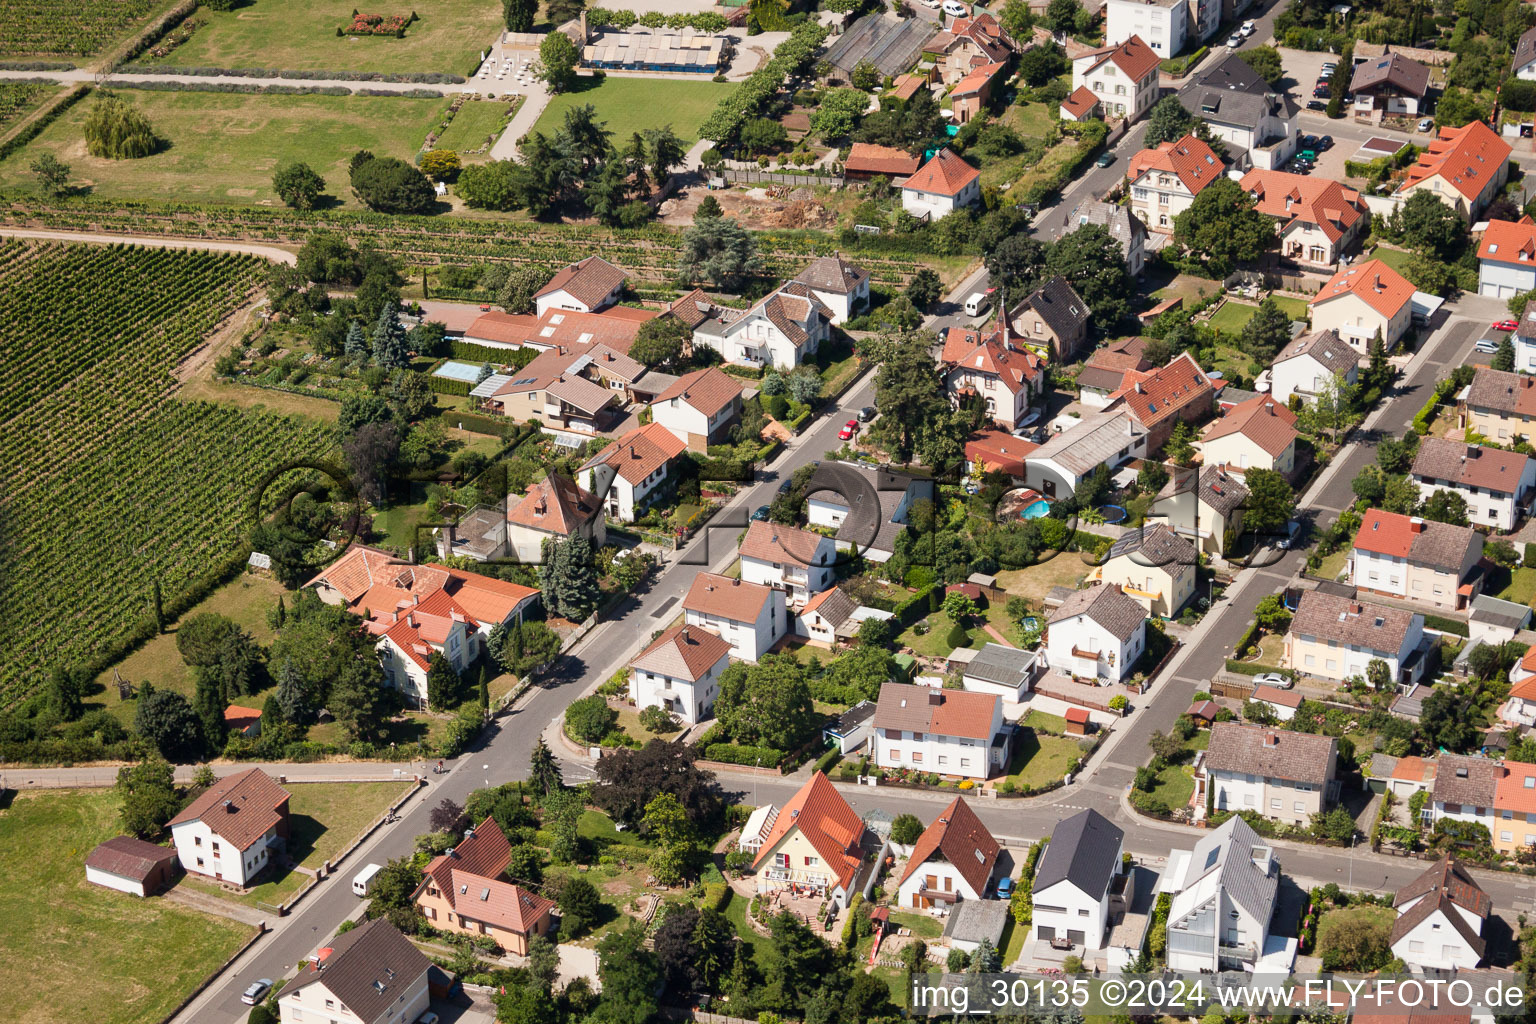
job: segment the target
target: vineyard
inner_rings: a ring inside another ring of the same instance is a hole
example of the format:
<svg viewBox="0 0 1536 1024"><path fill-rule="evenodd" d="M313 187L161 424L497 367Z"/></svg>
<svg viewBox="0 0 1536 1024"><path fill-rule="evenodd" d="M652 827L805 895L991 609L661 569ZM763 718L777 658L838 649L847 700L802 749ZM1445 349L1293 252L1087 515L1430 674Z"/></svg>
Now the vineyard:
<svg viewBox="0 0 1536 1024"><path fill-rule="evenodd" d="M56 91L58 87L54 85L28 81L0 81L0 133L5 130L36 106L47 96Z"/></svg>
<svg viewBox="0 0 1536 1024"><path fill-rule="evenodd" d="M127 34L128 30L168 4L163 0L8 0L0 20L0 57L41 55L88 56L95 54Z"/></svg>
<svg viewBox="0 0 1536 1024"><path fill-rule="evenodd" d="M0 501L7 532L0 544L0 596L10 611L0 629L0 706L15 702L62 662L96 665L146 621L151 583L159 581L168 607L186 590L205 584L207 573L239 552L243 520L254 489L266 473L283 461L325 454L334 441L321 425L173 398L173 369L255 285L265 263L254 257L118 246L0 244L0 349L8 353L0 372L0 463L7 467L8 489Z"/></svg>

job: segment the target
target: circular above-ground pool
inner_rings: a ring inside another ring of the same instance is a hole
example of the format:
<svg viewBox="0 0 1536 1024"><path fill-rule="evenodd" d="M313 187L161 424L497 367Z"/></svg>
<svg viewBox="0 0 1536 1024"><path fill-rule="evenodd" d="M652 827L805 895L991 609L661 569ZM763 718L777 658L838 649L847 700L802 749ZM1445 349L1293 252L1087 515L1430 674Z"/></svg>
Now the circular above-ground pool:
<svg viewBox="0 0 1536 1024"><path fill-rule="evenodd" d="M1098 507L1097 511L1103 518L1106 524L1117 524L1125 520L1128 514L1125 508L1115 505L1106 504Z"/></svg>

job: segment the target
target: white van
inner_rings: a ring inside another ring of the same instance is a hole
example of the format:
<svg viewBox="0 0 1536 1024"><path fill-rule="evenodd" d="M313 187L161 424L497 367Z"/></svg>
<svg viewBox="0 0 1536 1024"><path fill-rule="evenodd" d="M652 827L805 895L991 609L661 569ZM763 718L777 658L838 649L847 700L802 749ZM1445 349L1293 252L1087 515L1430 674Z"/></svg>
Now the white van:
<svg viewBox="0 0 1536 1024"><path fill-rule="evenodd" d="M990 306L990 297L985 293L978 292L972 294L965 300L964 309L966 316L976 317L985 313Z"/></svg>
<svg viewBox="0 0 1536 1024"><path fill-rule="evenodd" d="M373 882L377 874L382 870L382 866L376 863L370 863L355 876L352 883L352 889L355 895L365 898L369 895Z"/></svg>

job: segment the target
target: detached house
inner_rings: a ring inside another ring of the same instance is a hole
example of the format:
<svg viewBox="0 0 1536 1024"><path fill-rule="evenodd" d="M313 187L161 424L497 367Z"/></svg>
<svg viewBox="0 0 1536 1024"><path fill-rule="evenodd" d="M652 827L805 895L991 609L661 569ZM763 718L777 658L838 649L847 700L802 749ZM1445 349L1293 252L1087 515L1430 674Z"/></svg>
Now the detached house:
<svg viewBox="0 0 1536 1024"><path fill-rule="evenodd" d="M818 351L820 344L829 338L834 314L809 285L792 280L765 296L744 313L729 320L712 318L704 320L694 327L693 343L719 351L726 362L762 368L793 369Z"/></svg>
<svg viewBox="0 0 1536 1024"><path fill-rule="evenodd" d="M547 284L536 293L534 297L537 315L542 316L550 309L556 309L587 313L596 312L618 301L626 280L623 271L597 256L592 256L559 270Z"/></svg>
<svg viewBox="0 0 1536 1024"><path fill-rule="evenodd" d="M1464 402L1465 417L1462 426L1501 445L1510 445L1518 438L1530 439L1536 435L1532 422L1536 414L1536 376L1481 367L1475 373Z"/></svg>
<svg viewBox="0 0 1536 1024"><path fill-rule="evenodd" d="M1239 404L1208 425L1196 446L1203 454L1206 465L1224 465L1229 472L1241 475L1248 469L1259 468L1273 470L1287 476L1295 470L1296 415L1270 395L1258 395Z"/></svg>
<svg viewBox="0 0 1536 1024"><path fill-rule="evenodd" d="M1173 359L1165 366L1149 372L1127 372L1120 390L1112 394L1110 408L1114 410L1116 401L1146 432L1146 450L1155 452L1165 444L1179 419L1197 427L1212 415L1217 388L1187 351Z"/></svg>
<svg viewBox="0 0 1536 1024"><path fill-rule="evenodd" d="M1389 944L1393 955L1415 970L1453 971L1473 969L1481 963L1486 951L1487 941L1482 932L1491 911L1491 900L1459 863L1448 855L1396 893L1393 904L1398 915L1389 934Z"/></svg>
<svg viewBox="0 0 1536 1024"><path fill-rule="evenodd" d="M1338 263L1343 254L1353 251L1370 217L1358 193L1332 180L1273 170L1250 170L1241 180L1240 186L1254 198L1257 211L1275 219L1282 257L1312 267L1330 267Z"/></svg>
<svg viewBox="0 0 1536 1024"><path fill-rule="evenodd" d="M1009 70L1009 65L1001 63L978 66L953 86L946 99L954 113L954 123L962 125L969 122L973 117L985 110L991 101L995 84Z"/></svg>
<svg viewBox="0 0 1536 1024"><path fill-rule="evenodd" d="M972 206L980 201L980 172L947 147L939 150L902 184L902 202L905 212L921 220L928 221L937 220L957 210Z"/></svg>
<svg viewBox="0 0 1536 1024"><path fill-rule="evenodd" d="M937 903L952 904L965 900L980 900L991 896L991 882L1001 847L962 798L956 797L923 832L915 844L898 884L897 906L928 910Z"/></svg>
<svg viewBox="0 0 1536 1024"><path fill-rule="evenodd" d="M608 429L618 412L620 394L606 385L584 375L591 362L590 347L561 345L543 351L523 368L512 373L493 375L470 390L471 397L478 400L478 407L488 414L507 417L522 422L533 419L555 429L592 434ZM580 314L552 313L552 317L576 316Z"/></svg>
<svg viewBox="0 0 1536 1024"><path fill-rule="evenodd" d="M1241 533L1243 510L1249 492L1239 478L1217 464L1191 469L1174 468L1168 482L1158 494L1150 511L1149 518L1161 521L1181 536L1190 540L1203 553L1216 557L1224 556L1229 539L1234 540Z"/></svg>
<svg viewBox="0 0 1536 1024"><path fill-rule="evenodd" d="M977 68L1008 63L1014 54L1016 48L993 15L983 13L970 17L953 18L947 30L936 35L923 46L923 52L936 55L943 82L947 85L955 85Z"/></svg>
<svg viewBox="0 0 1536 1024"><path fill-rule="evenodd" d="M1419 117L1429 86L1429 67L1397 53L1392 53L1355 64L1348 91L1353 99L1353 111L1356 118L1379 122L1384 115Z"/></svg>
<svg viewBox="0 0 1536 1024"><path fill-rule="evenodd" d="M1356 676L1367 679L1369 662L1378 659L1386 663L1391 683L1415 682L1426 668L1420 650L1423 643L1424 616L1401 608L1360 602L1314 589L1302 594L1284 641L1282 667L1340 683Z"/></svg>
<svg viewBox="0 0 1536 1024"><path fill-rule="evenodd" d="M1507 298L1536 289L1536 221L1525 215L1517 222L1490 220L1479 241L1479 294L1495 298ZM1523 361L1516 366L1527 367Z"/></svg>
<svg viewBox="0 0 1536 1024"><path fill-rule="evenodd" d="M1110 396L1118 392L1123 385L1128 371L1144 374L1155 368L1144 356L1145 341L1137 336L1112 342L1091 352L1077 376L1078 398L1083 405L1101 409L1110 403Z"/></svg>
<svg viewBox="0 0 1536 1024"><path fill-rule="evenodd" d="M1164 523L1126 531L1110 548L1106 562L1089 574L1088 579L1118 587L1148 614L1168 618L1174 617L1194 595L1198 557L1195 546Z"/></svg>
<svg viewBox="0 0 1536 1024"><path fill-rule="evenodd" d="M1279 887L1279 869L1272 848L1259 837L1245 819L1235 815L1206 835L1189 851L1174 849L1169 856L1166 887L1173 895L1167 922L1167 966L1176 971L1215 973L1228 970L1253 970L1265 952Z"/></svg>
<svg viewBox="0 0 1536 1024"><path fill-rule="evenodd" d="M1050 617L1045 641L1048 663L1056 671L1100 684L1117 683L1131 674L1145 647L1146 612L1143 607L1113 583L1074 592Z"/></svg>
<svg viewBox="0 0 1536 1024"><path fill-rule="evenodd" d="M525 563L536 563L542 560L543 545L546 540L560 542L579 535L587 538L594 548L602 546L607 536L600 501L568 477L552 474L532 483L524 496L508 496L501 507L478 507L461 517L457 524L437 530L438 553L441 557L460 556L480 561L514 560Z"/></svg>
<svg viewBox="0 0 1536 1024"><path fill-rule="evenodd" d="M789 606L803 607L810 598L833 586L836 543L830 538L814 532L772 522L752 521L739 546L741 565L740 576L743 581L777 588L786 594Z"/></svg>
<svg viewBox="0 0 1536 1024"><path fill-rule="evenodd" d="M810 288L818 300L831 311L831 323L839 324L862 311L869 303L870 272L847 262L840 254L813 260L794 280Z"/></svg>
<svg viewBox="0 0 1536 1024"><path fill-rule="evenodd" d="M715 366L686 374L660 393L650 406L654 422L662 425L693 452L706 453L709 445L724 443L728 429L740 419L742 404L742 384Z"/></svg>
<svg viewBox="0 0 1536 1024"><path fill-rule="evenodd" d="M416 1020L430 1005L428 978L431 962L386 918L376 918L334 938L317 962L307 964L282 990L278 1002L281 1024L312 1024L317 1021L344 1020L358 1024L406 1024Z"/></svg>
<svg viewBox="0 0 1536 1024"><path fill-rule="evenodd" d="M253 768L221 778L167 823L181 865L187 872L246 887L285 851L290 832L288 803L290 794L262 771Z"/></svg>
<svg viewBox="0 0 1536 1024"><path fill-rule="evenodd" d="M995 331L984 338L980 332L951 326L944 333L941 360L945 367L945 386L952 403L957 407L968 398L979 397L985 402L988 418L1004 430L1013 431L1029 413L1035 400L1043 394L1047 381L1045 362L1032 351L1013 347L1004 340L1004 332Z"/></svg>
<svg viewBox="0 0 1536 1024"><path fill-rule="evenodd" d="M1532 647L1510 670L1509 678L1512 685L1506 700L1498 709L1496 716L1501 723L1513 729L1521 729L1536 726L1536 647Z"/></svg>
<svg viewBox="0 0 1536 1024"><path fill-rule="evenodd" d="M1113 469L1132 459L1144 457L1150 449L1149 432L1128 409L1120 404L1086 416L1076 426L1050 437L1047 442L1025 456L1025 485L1040 492L1048 498L1071 494L1077 485L1103 464Z"/></svg>
<svg viewBox="0 0 1536 1024"><path fill-rule="evenodd" d="M864 823L822 773L818 770L771 818L772 823L758 848L753 864L759 894L791 889L806 890L831 899L838 907L846 907L858 885L870 841Z"/></svg>
<svg viewBox="0 0 1536 1024"><path fill-rule="evenodd" d="M1337 377L1349 384L1357 383L1359 362L1358 353L1341 339L1335 330L1318 330L1297 337L1278 354L1270 367L1271 394L1277 402L1287 406L1292 395L1299 395L1304 402L1314 403Z"/></svg>
<svg viewBox="0 0 1536 1024"><path fill-rule="evenodd" d="M1212 725L1208 749L1196 761L1196 791L1192 804L1203 812L1208 789L1213 792L1212 805L1218 811L1251 810L1269 818L1296 825L1309 825L1313 814L1327 809L1337 798L1337 740L1331 737L1231 722L1219 722Z"/></svg>
<svg viewBox="0 0 1536 1024"><path fill-rule="evenodd" d="M731 644L718 635L704 628L680 625L665 632L649 645L630 665L629 695L638 710L657 705L690 725L709 715L719 690L719 679L730 662Z"/></svg>
<svg viewBox="0 0 1536 1024"><path fill-rule="evenodd" d="M1133 34L1123 42L1082 53L1072 59L1072 90L1087 89L1108 116L1134 122L1153 107L1158 100L1161 56L1145 43L1140 36Z"/></svg>
<svg viewBox="0 0 1536 1024"><path fill-rule="evenodd" d="M1086 952L1103 948L1114 912L1129 903L1129 878L1122 866L1123 831L1094 809L1086 809L1059 822L1052 831L1045 850L1039 859L1032 888L1034 938L1047 941L1064 940Z"/></svg>
<svg viewBox="0 0 1536 1024"><path fill-rule="evenodd" d="M1500 193L1508 179L1512 147L1480 119L1459 128L1440 127L1435 137L1408 170L1394 197L1405 200L1417 191L1431 192L1471 225Z"/></svg>
<svg viewBox="0 0 1536 1024"><path fill-rule="evenodd" d="M1063 236L1073 230L1087 224L1095 224L1105 227L1113 238L1121 244L1125 254L1127 273L1134 278L1140 277L1145 265L1145 244L1147 237L1146 226L1137 215L1127 208L1119 205L1093 200L1085 200L1077 205L1068 216L1063 231Z"/></svg>
<svg viewBox="0 0 1536 1024"><path fill-rule="evenodd" d="M510 844L494 818L488 817L477 826L466 830L462 841L431 860L412 899L427 920L437 929L453 934L490 937L502 949L517 956L526 956L531 938L550 934L556 903L503 877L510 861Z"/></svg>
<svg viewBox="0 0 1536 1024"><path fill-rule="evenodd" d="M879 768L904 769L984 780L1008 765L1012 734L1006 730L999 696L885 681L881 688L874 719L872 755Z"/></svg>
<svg viewBox="0 0 1536 1024"><path fill-rule="evenodd" d="M1086 340L1091 310L1063 276L1055 275L1043 283L1006 314L1012 337L1021 344L1048 356L1056 363L1068 362Z"/></svg>
<svg viewBox="0 0 1536 1024"><path fill-rule="evenodd" d="M1511 70L1515 78L1526 80L1536 80L1536 28L1532 28L1523 33L1517 42L1512 60Z"/></svg>
<svg viewBox="0 0 1536 1024"><path fill-rule="evenodd" d="M1309 303L1311 325L1315 331L1332 331L1361 355L1366 354L1372 339L1378 334L1389 351L1411 327L1412 303L1415 292L1414 286L1380 259L1372 259L1340 270L1327 281Z"/></svg>
<svg viewBox="0 0 1536 1024"><path fill-rule="evenodd" d="M1429 801L1423 812L1427 819L1426 824L1432 824L1445 819L1483 824L1492 833L1495 827L1495 809L1498 787L1504 773L1502 764L1486 757L1441 753L1438 758L1437 770Z"/></svg>
<svg viewBox="0 0 1536 1024"><path fill-rule="evenodd" d="M1373 592L1451 610L1463 610L1470 603L1478 587L1472 580L1482 556L1484 539L1476 530L1370 508L1363 516L1347 566L1350 582L1360 591Z"/></svg>
<svg viewBox="0 0 1536 1024"><path fill-rule="evenodd" d="M836 529L835 542L839 550L856 551L870 561L885 562L894 554L896 537L905 526L912 503L919 500L933 500L936 492L933 482L888 470L850 463L828 462L818 467L807 492L807 518L810 525Z"/></svg>
<svg viewBox="0 0 1536 1024"><path fill-rule="evenodd" d="M1438 489L1455 491L1466 500L1468 520L1477 525L1488 525L1502 532L1513 530L1528 502L1531 490L1536 486L1536 460L1520 454L1444 438L1425 437L1421 442L1410 471L1422 499L1428 499Z"/></svg>
<svg viewBox="0 0 1536 1024"><path fill-rule="evenodd" d="M653 422L629 432L585 463L579 471L583 486L599 498L607 515L625 522L633 522L644 508L658 496L668 479L672 462L683 455L687 445L663 424Z"/></svg>
<svg viewBox="0 0 1536 1024"><path fill-rule="evenodd" d="M731 645L731 654L741 660L755 662L772 648L788 631L785 591L712 573L698 573L683 603L686 624L715 631Z"/></svg>
<svg viewBox="0 0 1536 1024"><path fill-rule="evenodd" d="M1131 196L1130 209L1152 230L1166 235L1172 232L1175 217L1191 205L1196 195L1225 174L1223 162L1205 142L1191 134L1171 142L1163 142L1154 148L1141 150L1132 157L1127 177Z"/></svg>
<svg viewBox="0 0 1536 1024"><path fill-rule="evenodd" d="M1296 148L1296 120L1299 108L1286 92L1273 87L1236 53L1232 53L1201 77L1193 90L1178 93L1181 103L1190 114L1200 119L1212 136L1224 142L1240 169L1276 170L1289 160Z"/></svg>

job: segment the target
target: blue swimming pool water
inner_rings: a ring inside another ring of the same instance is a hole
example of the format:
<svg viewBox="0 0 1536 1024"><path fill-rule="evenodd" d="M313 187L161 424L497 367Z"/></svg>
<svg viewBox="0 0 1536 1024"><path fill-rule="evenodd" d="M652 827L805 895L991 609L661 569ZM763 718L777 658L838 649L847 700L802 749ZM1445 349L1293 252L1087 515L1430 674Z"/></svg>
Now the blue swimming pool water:
<svg viewBox="0 0 1536 1024"><path fill-rule="evenodd" d="M476 382L480 369L479 365L465 362L453 361L448 361L433 371L433 375L445 378L472 383Z"/></svg>
<svg viewBox="0 0 1536 1024"><path fill-rule="evenodd" d="M1048 502L1043 500L1038 500L1027 507L1021 512L1021 517L1030 519L1037 518L1042 518L1048 515L1050 506Z"/></svg>

